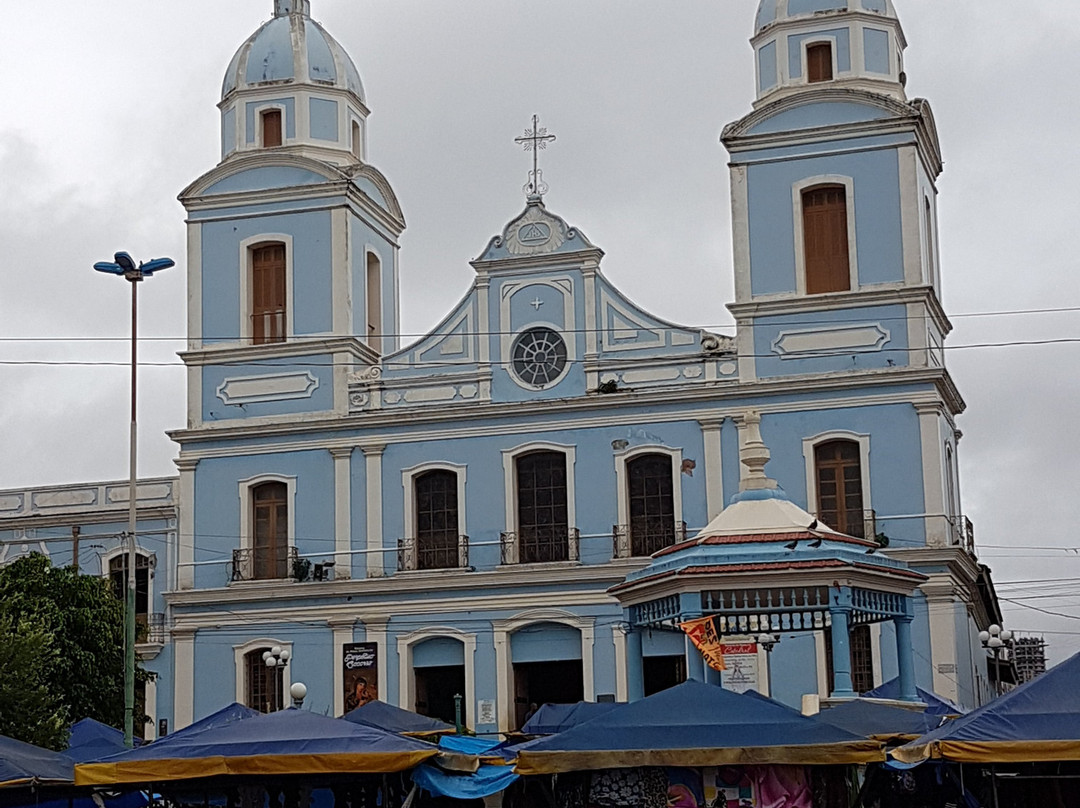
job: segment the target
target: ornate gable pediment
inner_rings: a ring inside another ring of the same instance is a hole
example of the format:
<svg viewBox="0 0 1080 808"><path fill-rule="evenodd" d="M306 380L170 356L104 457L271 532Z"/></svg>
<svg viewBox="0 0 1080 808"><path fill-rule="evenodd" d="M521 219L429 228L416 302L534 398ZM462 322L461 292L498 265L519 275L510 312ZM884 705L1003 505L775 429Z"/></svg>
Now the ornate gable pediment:
<svg viewBox="0 0 1080 808"><path fill-rule="evenodd" d="M569 226L564 219L549 212L539 197L532 197L523 213L507 224L502 233L492 239L477 261L482 262L550 254L570 253L597 248L580 231Z"/></svg>

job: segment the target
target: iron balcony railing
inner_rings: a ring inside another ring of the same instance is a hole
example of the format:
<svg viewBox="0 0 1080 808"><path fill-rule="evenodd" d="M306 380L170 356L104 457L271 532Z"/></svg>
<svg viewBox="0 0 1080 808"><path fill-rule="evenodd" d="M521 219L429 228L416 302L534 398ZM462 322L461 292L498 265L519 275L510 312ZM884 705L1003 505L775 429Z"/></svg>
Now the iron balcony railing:
<svg viewBox="0 0 1080 808"><path fill-rule="evenodd" d="M296 577L300 560L295 547L278 547L276 548L240 548L232 550L232 558L229 569L231 582L242 581L287 579Z"/></svg>
<svg viewBox="0 0 1080 808"><path fill-rule="evenodd" d="M962 515L945 517L948 524L949 537L951 545L961 547L970 554L975 555L974 527L970 519Z"/></svg>
<svg viewBox="0 0 1080 808"><path fill-rule="evenodd" d="M687 536L687 527L685 521L670 522L666 520L642 520L633 522L629 525L614 525L612 530L613 540L613 558L649 556L665 548L686 540Z"/></svg>
<svg viewBox="0 0 1080 808"><path fill-rule="evenodd" d="M160 644L164 644L165 640L165 613L152 613L147 616L146 638L146 642Z"/></svg>
<svg viewBox="0 0 1080 808"><path fill-rule="evenodd" d="M580 560L580 534L578 528L567 528L556 526L537 526L523 529L517 532L503 532L500 537L501 563L505 565L571 561L575 562Z"/></svg>
<svg viewBox="0 0 1080 808"><path fill-rule="evenodd" d="M445 535L402 538L397 541L397 571L451 569L464 569L469 567L469 537L464 535L446 534Z"/></svg>

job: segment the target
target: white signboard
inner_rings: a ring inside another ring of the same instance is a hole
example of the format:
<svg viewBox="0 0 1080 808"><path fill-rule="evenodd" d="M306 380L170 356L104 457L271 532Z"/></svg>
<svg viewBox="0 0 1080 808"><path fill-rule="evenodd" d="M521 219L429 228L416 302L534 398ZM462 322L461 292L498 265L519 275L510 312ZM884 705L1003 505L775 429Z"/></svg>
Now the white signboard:
<svg viewBox="0 0 1080 808"><path fill-rule="evenodd" d="M495 707L495 701L482 699L477 702L477 717L476 722L478 725L483 724L493 724L497 723Z"/></svg>
<svg viewBox="0 0 1080 808"><path fill-rule="evenodd" d="M729 644L723 646L724 659L727 669L721 672L722 685L724 689L739 693L743 693L749 690L759 691L758 660L757 643Z"/></svg>

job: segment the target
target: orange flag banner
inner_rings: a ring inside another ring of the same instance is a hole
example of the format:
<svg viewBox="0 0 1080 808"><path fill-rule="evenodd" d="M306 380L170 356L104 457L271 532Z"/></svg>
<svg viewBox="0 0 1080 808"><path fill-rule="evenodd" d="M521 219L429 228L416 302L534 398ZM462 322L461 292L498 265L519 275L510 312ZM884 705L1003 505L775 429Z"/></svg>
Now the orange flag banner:
<svg viewBox="0 0 1080 808"><path fill-rule="evenodd" d="M712 668L719 671L723 671L727 669L724 657L723 646L719 635L716 630L713 616L708 616L681 623L680 627L686 634L694 645L701 653L706 663Z"/></svg>

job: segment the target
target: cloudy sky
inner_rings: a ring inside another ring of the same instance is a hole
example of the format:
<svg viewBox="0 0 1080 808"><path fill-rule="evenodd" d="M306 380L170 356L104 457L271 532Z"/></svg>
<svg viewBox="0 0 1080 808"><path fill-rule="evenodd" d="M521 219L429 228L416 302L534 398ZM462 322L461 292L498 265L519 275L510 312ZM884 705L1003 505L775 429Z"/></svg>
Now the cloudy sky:
<svg viewBox="0 0 1080 808"><path fill-rule="evenodd" d="M549 205L606 250L605 273L635 300L667 320L732 331L725 305L733 296L726 154L717 141L722 126L748 112L754 91L750 36L756 0L313 0L313 13L354 55L371 105L369 157L392 181L410 224L402 243L403 331L417 335L434 325L467 288L473 271L467 264L520 208L528 158L512 142L536 111L559 140L544 156ZM128 285L94 272L90 265L126 248L137 257L184 256L183 211L175 196L219 160L217 104L222 74L235 49L271 12L272 0L108 0L5 3L0 95L0 488L126 477ZM964 508L974 522L982 559L993 567L1012 629L1047 631L1055 660L1080 649L1080 423L1073 411L1079 396L1080 319L1076 250L1066 248L1080 212L1072 186L1080 172L1075 76L1080 65L1080 7L1069 0L896 0L910 44L906 59L910 94L932 100L946 159L940 208L945 304L955 323L948 361L970 408L960 421ZM183 347L185 283L180 267L158 276L141 288L141 475L171 475L175 449L163 432L184 425L183 373L175 352ZM1071 581L1074 596L1043 581Z"/></svg>

